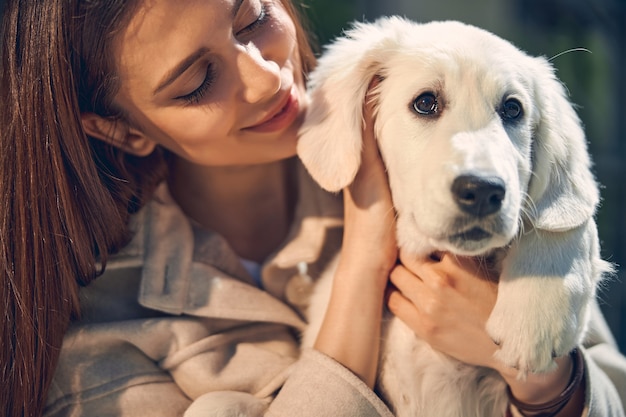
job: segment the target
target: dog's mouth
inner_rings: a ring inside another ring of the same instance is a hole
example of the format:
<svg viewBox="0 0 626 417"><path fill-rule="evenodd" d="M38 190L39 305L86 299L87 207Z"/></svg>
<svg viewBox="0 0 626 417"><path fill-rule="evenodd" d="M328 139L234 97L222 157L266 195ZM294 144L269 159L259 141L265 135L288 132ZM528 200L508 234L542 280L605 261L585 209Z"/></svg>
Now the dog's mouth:
<svg viewBox="0 0 626 417"><path fill-rule="evenodd" d="M473 256L483 254L484 252L503 245L510 240L500 234L493 228L487 228L474 225L462 229L448 236L448 243L451 245L450 250L454 252L457 251L464 254Z"/></svg>
<svg viewBox="0 0 626 417"><path fill-rule="evenodd" d="M474 242L478 242L492 237L492 234L479 227L473 227L473 228L451 236L449 239L452 242L461 242L465 241Z"/></svg>
<svg viewBox="0 0 626 417"><path fill-rule="evenodd" d="M418 217L414 214L412 215L413 225L413 234L411 239L416 239L416 246L421 248L420 243L426 239L428 245L437 250L446 251L460 255L469 256L474 256L483 254L487 251L506 245L512 238L513 231L508 223L504 222L500 217L491 217L478 222L472 220L465 217L458 217L447 224L440 224L439 229L446 232L439 234L429 234L429 229L420 229L421 223L417 221Z"/></svg>
<svg viewBox="0 0 626 417"><path fill-rule="evenodd" d="M500 247L503 247L509 243L513 236L505 235L498 231L503 229L496 224L483 225L479 226L475 225L467 226L462 229L458 229L447 237L447 241L450 246L448 250L462 254L473 256L483 254L487 251Z"/></svg>
<svg viewBox="0 0 626 417"><path fill-rule="evenodd" d="M448 237L448 242L459 252L473 255L481 253L490 245L493 234L488 232L482 228L478 227L473 227Z"/></svg>

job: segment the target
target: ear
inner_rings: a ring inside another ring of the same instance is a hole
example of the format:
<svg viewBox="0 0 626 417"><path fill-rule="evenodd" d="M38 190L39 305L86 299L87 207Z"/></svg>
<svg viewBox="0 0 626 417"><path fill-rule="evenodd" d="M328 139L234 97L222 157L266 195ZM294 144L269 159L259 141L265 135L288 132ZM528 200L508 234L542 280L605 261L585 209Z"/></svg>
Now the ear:
<svg viewBox="0 0 626 417"><path fill-rule="evenodd" d="M329 46L318 62L318 67L311 75L309 82L310 103L308 112L298 140L298 155L313 178L326 190L335 192L350 184L354 179L361 162L363 106L370 82L374 76L380 72L384 58L381 54L384 49L382 45L391 37L390 30L392 26L388 21L380 21L375 24L357 24L342 37Z"/></svg>
<svg viewBox="0 0 626 417"><path fill-rule="evenodd" d="M538 66L536 79L535 92L539 115L539 120L534 139L533 177L529 186L529 195L531 202L529 209L531 220L536 228L551 231L563 231L577 227L593 216L599 201L599 190L591 170L591 162L587 147L586 139L581 122L567 96L565 88L555 76L552 66L543 58L534 58Z"/></svg>
<svg viewBox="0 0 626 417"><path fill-rule="evenodd" d="M149 155L156 148L156 143L146 136L139 130L129 127L128 123L122 120L117 119L105 118L94 113L82 113L81 118L83 128L88 135L97 139L101 140L121 149L126 152L141 157Z"/></svg>

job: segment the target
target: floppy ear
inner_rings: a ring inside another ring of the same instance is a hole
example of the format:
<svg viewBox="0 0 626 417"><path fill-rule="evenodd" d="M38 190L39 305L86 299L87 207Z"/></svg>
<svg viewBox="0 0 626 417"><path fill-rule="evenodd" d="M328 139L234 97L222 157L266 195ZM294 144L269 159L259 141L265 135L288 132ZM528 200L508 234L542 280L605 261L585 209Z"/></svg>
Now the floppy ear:
<svg viewBox="0 0 626 417"><path fill-rule="evenodd" d="M534 145L533 175L529 187L530 206L529 211L531 220L535 228L551 231L563 231L577 227L593 216L599 201L599 190L591 170L591 163L585 136L581 122L567 96L565 88L555 76L552 66L543 58L535 58L535 62L538 66L536 73L535 95L539 114L539 121L535 132Z"/></svg>
<svg viewBox="0 0 626 417"><path fill-rule="evenodd" d="M383 27L383 22L377 24L357 24L341 38L326 48L325 52L318 62L318 66L309 79L310 104L306 119L300 131L297 152L304 165L314 179L327 191L338 191L352 182L361 163L363 105L370 81L381 69L383 44L389 36L389 30Z"/></svg>

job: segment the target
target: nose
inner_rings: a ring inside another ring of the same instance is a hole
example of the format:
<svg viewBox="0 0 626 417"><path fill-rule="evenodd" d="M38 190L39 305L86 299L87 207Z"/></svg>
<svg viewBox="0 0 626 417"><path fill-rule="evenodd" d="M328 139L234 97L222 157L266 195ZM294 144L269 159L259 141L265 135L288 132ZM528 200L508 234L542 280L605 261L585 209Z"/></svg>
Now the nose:
<svg viewBox="0 0 626 417"><path fill-rule="evenodd" d="M452 185L451 190L456 203L461 210L474 216L483 217L494 213L500 210L506 191L504 182L501 178L497 177L482 178L474 175L461 175L455 179Z"/></svg>
<svg viewBox="0 0 626 417"><path fill-rule="evenodd" d="M273 96L280 90L281 84L280 66L275 62L270 60L266 60L262 55L261 51L252 44L245 46L241 53L238 55L237 64L241 79L243 88L243 97L246 102L253 103L259 102Z"/></svg>

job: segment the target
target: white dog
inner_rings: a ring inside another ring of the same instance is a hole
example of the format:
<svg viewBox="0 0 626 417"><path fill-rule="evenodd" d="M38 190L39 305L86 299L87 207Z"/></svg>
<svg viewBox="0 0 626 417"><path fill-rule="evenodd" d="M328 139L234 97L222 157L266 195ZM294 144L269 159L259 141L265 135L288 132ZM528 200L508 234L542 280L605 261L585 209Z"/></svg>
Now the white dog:
<svg viewBox="0 0 626 417"><path fill-rule="evenodd" d="M362 106L370 81L376 75L382 80L374 92L376 104L375 134L387 171L397 218L398 245L420 256L439 250L467 256L485 256L504 248L497 301L487 324L487 331L499 347L496 358L517 369L521 378L528 372L547 372L554 368L553 357L568 354L583 338L590 304L597 284L610 265L601 260L594 215L599 198L580 121L547 60L526 55L511 44L486 31L456 22L416 23L392 16L370 24L358 24L326 49L310 79L312 101L298 146L298 154L311 174L326 190L337 191L351 183L360 165ZM396 318L385 323L378 385L397 416L503 416L507 405L504 381L492 370L464 365L432 349ZM310 326L303 339L304 345L313 345L330 294L329 278L322 278L311 301Z"/></svg>

